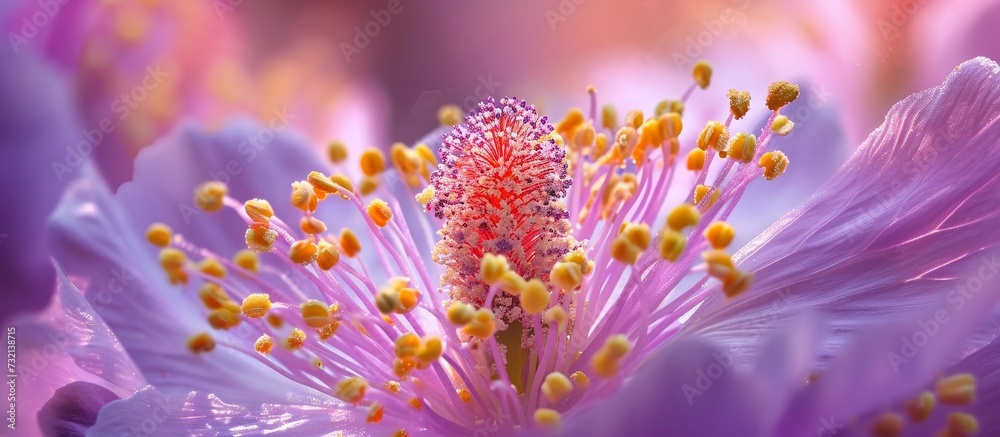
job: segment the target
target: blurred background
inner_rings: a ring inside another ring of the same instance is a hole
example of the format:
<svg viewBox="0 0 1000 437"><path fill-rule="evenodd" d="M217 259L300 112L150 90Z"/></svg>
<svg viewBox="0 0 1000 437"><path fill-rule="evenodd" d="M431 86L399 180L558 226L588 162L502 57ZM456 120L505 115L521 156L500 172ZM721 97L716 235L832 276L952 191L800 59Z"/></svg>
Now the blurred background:
<svg viewBox="0 0 1000 437"><path fill-rule="evenodd" d="M447 103L471 110L484 97L511 95L527 99L556 120L571 107L587 108L586 86L595 84L600 102L616 104L620 114L635 107L650 111L661 99L678 98L691 83L690 69L697 59L710 59L717 73L712 88L694 97L689 109L713 119L726 116L725 90L739 87L761 97L772 80L797 80L809 96L805 117L823 107L840 127L849 147L860 144L894 102L911 93L938 84L959 63L975 56L1000 57L996 26L1000 19L1000 0L705 0L686 2L637 0L453 1L374 0L370 1L312 0L5 0L0 7L0 20L9 46L1 49L3 101L0 172L13 183L14 174L54 174L59 184L33 187L37 200L0 222L0 247L11 260L8 286L21 289L51 286L31 283L36 274L26 265L47 265L38 235L3 233L42 224L84 159L92 159L112 188L130 179L134 155L183 122L194 122L211 128L236 115L249 115L264 123L285 122L308 138L321 156L330 140L340 139L352 147L387 147L396 140L410 144L440 125L436 111ZM4 190L0 202L18 205L16 190Z"/></svg>

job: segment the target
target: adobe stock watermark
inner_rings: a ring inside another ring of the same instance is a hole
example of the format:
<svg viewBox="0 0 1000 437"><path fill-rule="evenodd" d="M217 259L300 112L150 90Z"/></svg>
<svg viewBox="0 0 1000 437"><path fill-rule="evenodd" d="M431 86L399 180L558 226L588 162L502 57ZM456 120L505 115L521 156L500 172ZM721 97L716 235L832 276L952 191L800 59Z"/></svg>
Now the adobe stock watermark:
<svg viewBox="0 0 1000 437"><path fill-rule="evenodd" d="M384 9L372 9L370 12L371 19L362 25L354 27L355 32L353 38L350 42L342 41L339 46L346 62L351 63L354 57L359 54L390 24L394 16L397 15L403 11L403 5L401 0L389 0Z"/></svg>
<svg viewBox="0 0 1000 437"><path fill-rule="evenodd" d="M496 91L503 86L502 82L494 80L492 74L478 75L476 85L452 88L445 90L433 90L422 92L411 111L411 115L416 115L430 113L436 113L439 108L448 103L454 103L460 106L466 115L478 110L478 104L491 96L496 96Z"/></svg>
<svg viewBox="0 0 1000 437"><path fill-rule="evenodd" d="M52 161L51 167L57 180L62 182L66 176L70 174L82 165L104 141L107 135L112 134L117 128L117 124L123 121L148 98L150 93L160 86L170 74L162 70L160 65L146 67L146 73L139 84L135 85L129 92L121 94L118 98L111 102L109 109L117 117L104 117L99 121L97 126L81 131L82 139L74 145L65 146L66 154L63 162Z"/></svg>
<svg viewBox="0 0 1000 437"><path fill-rule="evenodd" d="M577 7L583 5L587 0L561 0L555 9L550 9L545 12L545 16L552 31L556 30L558 25L567 21L568 17L575 13L577 11Z"/></svg>
<svg viewBox="0 0 1000 437"><path fill-rule="evenodd" d="M746 12L750 5L750 0L732 0L733 6L722 10L717 17L701 22L701 28L695 33L686 37L681 41L674 43L675 47L682 43L684 44L683 49L675 49L670 56L672 62L679 73L686 73L705 52L711 46L726 32L735 35L749 27Z"/></svg>
<svg viewBox="0 0 1000 437"><path fill-rule="evenodd" d="M902 35L901 29L906 26L928 0L907 0L899 4L892 4L889 11L888 15L878 19L876 24L883 40L879 50L880 57L883 62L888 62L892 46Z"/></svg>
<svg viewBox="0 0 1000 437"><path fill-rule="evenodd" d="M259 130L243 139L237 146L237 151L243 158L243 164L235 159L231 159L220 169L208 172L207 179L229 184L231 180L243 173L245 164L252 162L273 142L277 134L287 129L291 122L296 116L285 108L272 110L272 117L266 126L262 126ZM192 198L191 203L178 203L178 210L186 225L190 224L192 217L201 213L201 210L196 207Z"/></svg>
<svg viewBox="0 0 1000 437"><path fill-rule="evenodd" d="M932 315L916 320L917 329L910 334L902 336L896 349L888 352L886 356L894 372L898 373L901 366L907 364L946 326L957 316L956 314L972 302L980 291L988 284L995 279L1000 269L1000 262L995 253L982 258L982 262L974 275L965 279L965 281L947 293L944 297L949 307L938 309Z"/></svg>
<svg viewBox="0 0 1000 437"><path fill-rule="evenodd" d="M40 0L36 2L37 8L29 15L21 16L20 25L17 32L8 32L7 37L15 54L19 54L22 47L28 44L30 40L37 36L41 29L45 27L52 22L61 9L63 5L67 4L70 0Z"/></svg>

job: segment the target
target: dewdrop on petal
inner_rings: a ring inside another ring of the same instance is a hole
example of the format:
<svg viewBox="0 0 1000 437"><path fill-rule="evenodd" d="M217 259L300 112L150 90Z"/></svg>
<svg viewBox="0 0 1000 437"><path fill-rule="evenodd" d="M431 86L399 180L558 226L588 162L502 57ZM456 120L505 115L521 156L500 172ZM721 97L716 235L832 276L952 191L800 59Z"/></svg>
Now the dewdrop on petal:
<svg viewBox="0 0 1000 437"><path fill-rule="evenodd" d="M692 75L699 87L705 89L711 84L712 68L710 63L705 60L700 60L694 64L692 71Z"/></svg>
<svg viewBox="0 0 1000 437"><path fill-rule="evenodd" d="M198 208L208 212L218 212L224 205L224 199L228 192L228 188L226 184L218 181L208 181L198 186L195 190L194 203Z"/></svg>
<svg viewBox="0 0 1000 437"><path fill-rule="evenodd" d="M770 127L771 131L780 136L786 136L792 131L794 127L794 123L787 117L783 115L778 115L772 123Z"/></svg>

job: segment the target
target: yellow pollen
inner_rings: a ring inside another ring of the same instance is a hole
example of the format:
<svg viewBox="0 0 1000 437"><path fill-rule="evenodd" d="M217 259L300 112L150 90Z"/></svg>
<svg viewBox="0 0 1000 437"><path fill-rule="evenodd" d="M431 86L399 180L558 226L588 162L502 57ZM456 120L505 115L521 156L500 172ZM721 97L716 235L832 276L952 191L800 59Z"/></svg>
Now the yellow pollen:
<svg viewBox="0 0 1000 437"><path fill-rule="evenodd" d="M730 108L734 118L738 120L744 117L749 110L751 97L749 91L741 91L734 89L730 89L727 93L730 103Z"/></svg>
<svg viewBox="0 0 1000 437"><path fill-rule="evenodd" d="M749 163L753 158L756 151L756 136L745 132L740 132L731 138L725 150L719 152L720 157L724 158L728 157L734 160L739 160L745 163Z"/></svg>
<svg viewBox="0 0 1000 437"><path fill-rule="evenodd" d="M393 372L397 377L402 378L406 378L409 374L416 366L416 360L410 356L406 358L398 358L394 359L393 364Z"/></svg>
<svg viewBox="0 0 1000 437"><path fill-rule="evenodd" d="M560 306L554 306L546 311L544 315L543 320L549 323L555 323L559 331L565 331L567 323L567 315L564 309Z"/></svg>
<svg viewBox="0 0 1000 437"><path fill-rule="evenodd" d="M252 221L266 227L269 223L274 214L273 210L268 201L263 199L255 198L245 202L244 207L244 211Z"/></svg>
<svg viewBox="0 0 1000 437"><path fill-rule="evenodd" d="M270 336L263 334L256 341L254 345L255 351L263 355L268 355L273 348L274 342Z"/></svg>
<svg viewBox="0 0 1000 437"><path fill-rule="evenodd" d="M468 403L471 399L471 393L466 389L460 389L455 392L463 403Z"/></svg>
<svg viewBox="0 0 1000 437"><path fill-rule="evenodd" d="M291 245L288 254L290 260L295 263L302 264L307 264L312 262L317 258L318 246L314 243L312 239L294 241Z"/></svg>
<svg viewBox="0 0 1000 437"><path fill-rule="evenodd" d="M903 419L900 415L893 413L884 413L874 423L871 430L872 434L877 437L898 437L902 435L903 423Z"/></svg>
<svg viewBox="0 0 1000 437"><path fill-rule="evenodd" d="M663 259L668 260L675 263L686 247L686 237L679 232L671 229L664 229L659 245L660 255Z"/></svg>
<svg viewBox="0 0 1000 437"><path fill-rule="evenodd" d="M408 432L404 429L400 429L394 432L392 437L409 437L409 436Z"/></svg>
<svg viewBox="0 0 1000 437"><path fill-rule="evenodd" d="M341 232L339 240L340 251L349 258L352 258L360 252L362 248L360 240L358 238L351 230L344 228Z"/></svg>
<svg viewBox="0 0 1000 437"><path fill-rule="evenodd" d="M605 104L601 110L601 125L605 128L612 131L617 128L617 124L618 116L616 108L610 104Z"/></svg>
<svg viewBox="0 0 1000 437"><path fill-rule="evenodd" d="M422 168L423 161L420 155L414 150L401 143L394 143L390 149L390 158L394 166L401 176L414 176L416 172Z"/></svg>
<svg viewBox="0 0 1000 437"><path fill-rule="evenodd" d="M721 151L728 141L729 137L728 129L722 123L715 121L709 121L698 137L697 144L698 148L702 150L707 150L711 148Z"/></svg>
<svg viewBox="0 0 1000 437"><path fill-rule="evenodd" d="M249 228L246 232L245 239L248 249L258 253L270 252L274 250L274 244L278 237L277 232L266 228Z"/></svg>
<svg viewBox="0 0 1000 437"><path fill-rule="evenodd" d="M394 343L395 356L399 358L403 358L415 356L420 345L420 339L415 333L406 333L398 336Z"/></svg>
<svg viewBox="0 0 1000 437"><path fill-rule="evenodd" d="M215 329L222 329L227 330L238 325L240 320L236 313L226 308L220 308L209 313L207 320L210 326L211 326Z"/></svg>
<svg viewBox="0 0 1000 437"><path fill-rule="evenodd" d="M780 136L785 136L789 134L794 127L794 123L787 117L783 115L778 115L772 123L770 127L771 131Z"/></svg>
<svg viewBox="0 0 1000 437"><path fill-rule="evenodd" d="M224 205L224 200L228 190L227 185L221 182L215 181L209 181L198 186L195 190L194 202L198 208L208 212L218 212Z"/></svg>
<svg viewBox="0 0 1000 437"><path fill-rule="evenodd" d="M459 106L453 104L449 104L441 107L438 112L438 119L441 125L446 126L455 126L461 123L464 116L464 113Z"/></svg>
<svg viewBox="0 0 1000 437"><path fill-rule="evenodd" d="M585 117L582 111L578 108L572 108L567 114L564 119L555 125L555 131L561 134L572 134L576 128L584 123Z"/></svg>
<svg viewBox="0 0 1000 437"><path fill-rule="evenodd" d="M247 296L243 301L241 307L241 311L243 315L249 318L260 318L265 316L270 309L272 305L269 295L262 293L255 293Z"/></svg>
<svg viewBox="0 0 1000 437"><path fill-rule="evenodd" d="M518 295L522 292L526 285L526 281L518 274L512 270L507 270L501 277L498 283L500 289L512 295Z"/></svg>
<svg viewBox="0 0 1000 437"><path fill-rule="evenodd" d="M701 171L704 167L705 162L706 158L706 154L704 150L697 148L695 148L688 153L686 161L686 166L688 170L695 171Z"/></svg>
<svg viewBox="0 0 1000 437"><path fill-rule="evenodd" d="M637 260L638 256L650 246L651 236L648 225L640 223L625 223L622 227L620 234L612 241L612 257L618 261L629 264L634 264Z"/></svg>
<svg viewBox="0 0 1000 437"><path fill-rule="evenodd" d="M643 112L640 110L633 110L626 113L624 123L625 127L629 127L634 130L638 130L644 122Z"/></svg>
<svg viewBox="0 0 1000 437"><path fill-rule="evenodd" d="M692 73L693 78L700 88L705 89L711 84L712 68L710 63L705 60L700 60L693 66Z"/></svg>
<svg viewBox="0 0 1000 437"><path fill-rule="evenodd" d="M428 186L415 196L415 198L421 205L425 205L432 200L435 194L435 190L432 185L428 185Z"/></svg>
<svg viewBox="0 0 1000 437"><path fill-rule="evenodd" d="M580 371L574 371L569 377L572 382L577 389L584 390L590 387L590 380L584 372Z"/></svg>
<svg viewBox="0 0 1000 437"><path fill-rule="evenodd" d="M349 151L347 146L343 142L335 140L329 144L327 150L330 161L334 163L338 163L342 162L348 158Z"/></svg>
<svg viewBox="0 0 1000 437"><path fill-rule="evenodd" d="M311 216L303 216L300 222L300 227L305 233L312 234L320 234L326 231L327 227L323 221L315 217Z"/></svg>
<svg viewBox="0 0 1000 437"><path fill-rule="evenodd" d="M336 266L340 259L340 251L333 245L325 241L320 241L318 245L318 250L316 258L317 266L322 270L327 271Z"/></svg>
<svg viewBox="0 0 1000 437"><path fill-rule="evenodd" d="M658 125L660 129L660 134L664 139L673 138L677 138L681 134L683 127L683 123L680 115L672 112L658 116Z"/></svg>
<svg viewBox="0 0 1000 437"><path fill-rule="evenodd" d="M591 273L594 268L594 262L588 259L586 253L582 250L575 250L568 253L563 257L563 261L575 263L580 266L582 274L586 275Z"/></svg>
<svg viewBox="0 0 1000 437"><path fill-rule="evenodd" d="M934 410L934 407L937 402L934 398L934 393L927 391L925 391L906 404L906 412L914 422L920 423L928 418Z"/></svg>
<svg viewBox="0 0 1000 437"><path fill-rule="evenodd" d="M299 208L304 210L312 200L309 194L311 192L317 202L325 199L330 194L338 194L340 191L340 186L334 183L330 178L319 172L312 171L308 174L305 182L300 181L292 183L292 204Z"/></svg>
<svg viewBox="0 0 1000 437"><path fill-rule="evenodd" d="M409 405L413 408L417 410L421 410L423 409L423 405L420 399L418 398L411 398L408 402Z"/></svg>
<svg viewBox="0 0 1000 437"><path fill-rule="evenodd" d="M687 227L696 225L702 216L694 205L688 203L684 203L674 208L669 214L666 221L666 225L672 229L679 232L683 230Z"/></svg>
<svg viewBox="0 0 1000 437"><path fill-rule="evenodd" d="M386 287L379 289L375 297L375 303L379 312L383 314L389 314L394 312L399 304L398 295L398 291L394 289Z"/></svg>
<svg viewBox="0 0 1000 437"><path fill-rule="evenodd" d="M435 336L424 337L416 353L416 357L418 361L418 368L427 368L434 362L441 357L443 350L443 344L440 338Z"/></svg>
<svg viewBox="0 0 1000 437"><path fill-rule="evenodd" d="M207 275L219 278L223 278L226 274L226 270L223 264L214 258L204 258L198 265L198 270Z"/></svg>
<svg viewBox="0 0 1000 437"><path fill-rule="evenodd" d="M973 435L979 433L979 425L974 416L965 413L953 412L948 415L946 426L938 435L944 437L964 437Z"/></svg>
<svg viewBox="0 0 1000 437"><path fill-rule="evenodd" d="M576 289L583 283L583 273L580 265L576 263L564 261L555 264L552 269L549 276L550 282L557 287L565 291L571 291Z"/></svg>
<svg viewBox="0 0 1000 437"><path fill-rule="evenodd" d="M790 161L782 151L771 151L763 154L758 161L760 167L764 168L764 171L763 175L766 180L772 180L784 173Z"/></svg>
<svg viewBox="0 0 1000 437"><path fill-rule="evenodd" d="M462 327L463 333L481 339L488 339L495 331L495 316L491 310L484 308L479 308L473 315L472 319Z"/></svg>
<svg viewBox="0 0 1000 437"><path fill-rule="evenodd" d="M446 311L446 315L449 322L459 326L464 325L470 322L475 314L475 309L469 304L457 301L450 304Z"/></svg>
<svg viewBox="0 0 1000 437"><path fill-rule="evenodd" d="M334 336L338 329L341 322L335 320L330 323L320 328L318 332L320 339L325 341Z"/></svg>
<svg viewBox="0 0 1000 437"><path fill-rule="evenodd" d="M259 257L255 252L243 249L237 252L233 257L233 262L242 268L255 273L259 272Z"/></svg>
<svg viewBox="0 0 1000 437"><path fill-rule="evenodd" d="M713 190L710 186L700 184L696 186L693 200L696 204L700 205L702 201L711 189L712 192L708 202L704 206L702 210L706 210L712 206L719 199L721 192L717 189Z"/></svg>
<svg viewBox="0 0 1000 437"><path fill-rule="evenodd" d="M399 290L397 297L397 305L395 312L399 314L404 314L414 309L419 301L419 291L413 288L407 287Z"/></svg>
<svg viewBox="0 0 1000 437"><path fill-rule="evenodd" d="M552 430L559 429L561 422L561 417L560 413L552 409L546 408L539 408L533 413L533 418L536 424L546 429Z"/></svg>
<svg viewBox="0 0 1000 437"><path fill-rule="evenodd" d="M375 199L367 206L367 212L377 227L385 227L393 216L393 212L387 203L379 199Z"/></svg>
<svg viewBox="0 0 1000 437"><path fill-rule="evenodd" d="M599 133L595 138L593 156L603 156L608 150L609 144L609 140L607 135L603 133Z"/></svg>
<svg viewBox="0 0 1000 437"><path fill-rule="evenodd" d="M937 382L935 389L937 395L937 399L943 404L952 405L966 405L970 404L975 400L976 380L973 374L969 373L963 373L950 376L942 379Z"/></svg>
<svg viewBox="0 0 1000 437"><path fill-rule="evenodd" d="M435 167L437 166L437 159L434 153L428 145L422 143L415 146L414 145L414 149L423 161L428 164ZM425 174L425 179L427 176Z"/></svg>
<svg viewBox="0 0 1000 437"><path fill-rule="evenodd" d="M379 402L375 402L369 407L369 411L366 419L368 423L378 423L382 420L384 411L383 407Z"/></svg>
<svg viewBox="0 0 1000 437"><path fill-rule="evenodd" d="M526 284L522 292L520 301L522 309L529 315L537 315L547 308L551 299L551 294L547 289L544 283L537 279L530 279Z"/></svg>
<svg viewBox="0 0 1000 437"><path fill-rule="evenodd" d="M385 382L384 387L390 392L394 394L398 393L401 389L401 385L399 382L390 380Z"/></svg>
<svg viewBox="0 0 1000 437"><path fill-rule="evenodd" d="M360 168L364 175L371 177L377 176L385 171L386 167L386 162L384 154L379 149L371 147L364 150L361 155L359 162Z"/></svg>
<svg viewBox="0 0 1000 437"><path fill-rule="evenodd" d="M166 247L169 245L172 238L172 231L170 227L162 223L153 223L147 228L146 237L148 242L157 247Z"/></svg>
<svg viewBox="0 0 1000 437"><path fill-rule="evenodd" d="M286 339L284 343L284 348L291 350L296 350L300 348L305 344L306 340L306 336L305 332L298 328L294 328Z"/></svg>
<svg viewBox="0 0 1000 437"><path fill-rule="evenodd" d="M705 229L704 234L707 241L716 249L725 249L731 242L735 235L735 231L733 227L727 223L722 221L717 221L712 223Z"/></svg>
<svg viewBox="0 0 1000 437"><path fill-rule="evenodd" d="M159 254L159 261L162 268L167 272L183 269L187 259L185 254L181 251L177 249L168 247L161 250Z"/></svg>
<svg viewBox="0 0 1000 437"><path fill-rule="evenodd" d="M597 375L606 378L612 377L618 373L620 361L623 358L631 351L632 346L625 336L621 335L616 335L609 338L591 360L591 366Z"/></svg>
<svg viewBox="0 0 1000 437"><path fill-rule="evenodd" d="M223 303L231 301L230 297L225 292L219 285L210 282L206 282L199 288L199 297L207 309L217 309L222 308Z"/></svg>
<svg viewBox="0 0 1000 437"><path fill-rule="evenodd" d="M544 395L552 402L558 402L570 394L573 389L573 384L567 376L559 372L552 372L546 376L541 388Z"/></svg>
<svg viewBox="0 0 1000 437"><path fill-rule="evenodd" d="M215 345L214 339L206 332L201 332L192 336L187 339L187 345L190 350L195 353L199 353L208 352L214 349Z"/></svg>
<svg viewBox="0 0 1000 437"><path fill-rule="evenodd" d="M316 190L313 189L313 185L305 181L300 181L296 182L292 182L292 206L307 212L313 212L319 204L319 198L316 194Z"/></svg>
<svg viewBox="0 0 1000 437"><path fill-rule="evenodd" d="M363 176L360 181L358 187L359 193L363 196L367 196L374 192L378 189L379 185L379 180L374 177Z"/></svg>
<svg viewBox="0 0 1000 437"><path fill-rule="evenodd" d="M266 319L268 324L274 328L281 328L283 324L283 320L279 316L273 314L269 315L268 315Z"/></svg>
<svg viewBox="0 0 1000 437"><path fill-rule="evenodd" d="M729 298L734 298L746 291L752 284L754 280L753 272L744 272L739 270L735 270L732 275L723 280L723 293Z"/></svg>
<svg viewBox="0 0 1000 437"><path fill-rule="evenodd" d="M353 404L358 404L363 400L369 384L364 379L355 376L346 379L338 383L335 388L335 396L344 401Z"/></svg>
<svg viewBox="0 0 1000 437"><path fill-rule="evenodd" d="M320 329L326 326L330 323L330 314L329 307L324 303L314 299L310 299L300 304L300 313L303 319L304 323L308 326L316 329Z"/></svg>
<svg viewBox="0 0 1000 437"><path fill-rule="evenodd" d="M596 139L596 132L591 124L589 123L577 129L573 138L573 143L576 147L581 148L590 147Z"/></svg>
<svg viewBox="0 0 1000 437"><path fill-rule="evenodd" d="M792 102L799 96L799 88L798 86L785 81L778 81L771 84L768 89L768 93L766 101L766 105L770 110L775 111Z"/></svg>
<svg viewBox="0 0 1000 437"><path fill-rule="evenodd" d="M334 174L329 177L329 180L334 184L341 190L345 191L349 193L353 193L354 189L353 185L348 177L342 174ZM341 196L345 201L349 197L345 194L341 194Z"/></svg>
<svg viewBox="0 0 1000 437"><path fill-rule="evenodd" d="M508 265L506 257L502 255L496 255L489 253L485 253L481 259L480 272L480 279L485 283L491 285L495 284L500 281L502 275L508 271Z"/></svg>

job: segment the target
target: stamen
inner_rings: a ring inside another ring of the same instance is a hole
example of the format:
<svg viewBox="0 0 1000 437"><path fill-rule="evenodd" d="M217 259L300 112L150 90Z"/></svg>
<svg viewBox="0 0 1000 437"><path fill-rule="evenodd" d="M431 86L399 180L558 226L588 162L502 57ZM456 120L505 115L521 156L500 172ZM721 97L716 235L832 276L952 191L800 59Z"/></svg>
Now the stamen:
<svg viewBox="0 0 1000 437"><path fill-rule="evenodd" d="M924 391L913 400L908 403L905 408L910 418L915 422L922 422L928 418L933 411L936 404L934 394L928 391Z"/></svg>
<svg viewBox="0 0 1000 437"><path fill-rule="evenodd" d="M664 229L661 238L659 248L661 257L672 262L676 262L686 247L686 237L679 232L671 229Z"/></svg>
<svg viewBox="0 0 1000 437"><path fill-rule="evenodd" d="M386 226L391 218L393 217L393 213L386 202L379 199L376 199L371 202L367 208L368 215L370 216L375 225L381 228Z"/></svg>
<svg viewBox="0 0 1000 437"><path fill-rule="evenodd" d="M237 314L239 310L235 312L226 306L224 304L223 308L212 311L208 316L207 320L210 326L218 330L227 330L236 326L241 322Z"/></svg>
<svg viewBox="0 0 1000 437"><path fill-rule="evenodd" d="M441 357L443 350L443 343L439 337L432 336L430 337L425 337L420 344L416 354L419 369L424 369L428 367Z"/></svg>
<svg viewBox="0 0 1000 437"><path fill-rule="evenodd" d="M308 264L316 260L318 252L318 247L312 239L307 239L303 240L299 240L292 243L289 249L288 256L291 261L298 264Z"/></svg>
<svg viewBox="0 0 1000 437"><path fill-rule="evenodd" d="M649 247L651 237L648 225L639 223L635 224L628 223L624 225L621 233L616 237L612 243L611 250L612 257L616 260L628 264L634 264L638 259L639 255Z"/></svg>
<svg viewBox="0 0 1000 437"><path fill-rule="evenodd" d="M794 123L787 117L783 115L778 115L772 123L770 127L771 131L780 136L786 136L792 131L794 127Z"/></svg>
<svg viewBox="0 0 1000 437"><path fill-rule="evenodd" d="M277 232L266 228L250 228L246 230L245 239L248 249L258 253L264 253L274 251L274 245L278 237Z"/></svg>
<svg viewBox="0 0 1000 437"><path fill-rule="evenodd" d="M300 227L303 232L313 235L320 234L327 230L325 223L319 219L313 216L303 216L300 222Z"/></svg>
<svg viewBox="0 0 1000 437"><path fill-rule="evenodd" d="M416 356L418 348L421 346L419 336L413 333L406 333L397 337L394 343L395 347L395 356L399 358L404 358Z"/></svg>
<svg viewBox="0 0 1000 437"><path fill-rule="evenodd" d="M255 252L248 250L239 250L233 257L233 262L242 268L254 273L259 273L259 256Z"/></svg>
<svg viewBox="0 0 1000 437"><path fill-rule="evenodd" d="M588 376L582 371L574 371L569 377L573 383L575 387L581 390L586 390L590 385L590 380Z"/></svg>
<svg viewBox="0 0 1000 437"><path fill-rule="evenodd" d="M293 206L306 212L314 212L318 205L318 197L313 185L306 181L298 181L292 183L292 187L291 202Z"/></svg>
<svg viewBox="0 0 1000 437"><path fill-rule="evenodd" d="M722 123L715 121L709 121L698 137L697 144L698 148L704 151L713 148L721 153L724 150L729 138L728 128Z"/></svg>
<svg viewBox="0 0 1000 437"><path fill-rule="evenodd" d="M285 348L293 351L299 349L304 345L306 340L306 336L305 332L298 328L294 328L291 332L287 338L284 343Z"/></svg>
<svg viewBox="0 0 1000 437"><path fill-rule="evenodd" d="M330 309L326 304L317 300L311 299L304 302L300 305L300 312L304 322L308 326L316 329L320 329L329 325L330 321Z"/></svg>
<svg viewBox="0 0 1000 437"><path fill-rule="evenodd" d="M683 230L687 227L696 225L702 216L694 205L687 203L683 203L672 210L667 217L666 224L672 229L679 232Z"/></svg>
<svg viewBox="0 0 1000 437"><path fill-rule="evenodd" d="M255 351L263 355L268 355L273 348L274 342L272 338L266 334L263 334L255 341L254 346Z"/></svg>
<svg viewBox="0 0 1000 437"><path fill-rule="evenodd" d="M218 278L223 278L226 274L226 269L216 258L206 258L199 262L197 267L199 271L209 276L212 276Z"/></svg>
<svg viewBox="0 0 1000 437"><path fill-rule="evenodd" d="M606 104L602 107L601 114L601 126L609 130L613 131L617 129L617 125L618 115L616 110L614 106L610 104ZM603 153L597 153L598 156Z"/></svg>
<svg viewBox="0 0 1000 437"><path fill-rule="evenodd" d="M740 132L730 140L725 150L719 152L719 156L723 158L730 157L730 159L739 160L745 163L749 163L755 155L757 143L755 135L744 132Z"/></svg>
<svg viewBox="0 0 1000 437"><path fill-rule="evenodd" d="M449 321L450 322L456 325L465 325L471 321L475 315L475 310L472 305L465 303L456 301L449 306L446 312L446 316Z"/></svg>
<svg viewBox="0 0 1000 437"><path fill-rule="evenodd" d="M711 84L712 68L710 63L705 60L699 60L693 67L692 74L696 82L700 88L705 89Z"/></svg>
<svg viewBox="0 0 1000 437"><path fill-rule="evenodd" d="M485 308L481 308L476 311L471 319L463 328L463 333L481 339L487 339L495 332L495 318L493 312Z"/></svg>
<svg viewBox="0 0 1000 437"><path fill-rule="evenodd" d="M195 353L202 353L212 351L215 347L215 341L207 332L200 332L190 337L187 341L187 345L190 350Z"/></svg>
<svg viewBox="0 0 1000 437"><path fill-rule="evenodd" d="M245 202L244 207L245 212L250 219L255 223L265 227L269 226L270 220L274 214L273 210L267 200L255 198Z"/></svg>
<svg viewBox="0 0 1000 437"><path fill-rule="evenodd" d="M530 279L526 284L520 295L521 306L525 313L532 315L537 315L547 308L551 299L551 294L547 289L544 283L537 279Z"/></svg>
<svg viewBox="0 0 1000 437"><path fill-rule="evenodd" d="M789 160L785 154L780 151L771 151L763 154L760 158L758 163L760 167L764 168L764 173L763 175L766 180L772 180L781 175L786 169L789 163Z"/></svg>
<svg viewBox="0 0 1000 437"><path fill-rule="evenodd" d="M704 232L704 236L714 249L723 249L727 247L733 239L735 235L735 231L732 226L725 222L717 221L709 225Z"/></svg>
<svg viewBox="0 0 1000 437"><path fill-rule="evenodd" d="M163 248L169 246L172 236L172 231L169 226L162 223L153 223L147 228L146 237L147 239L152 245Z"/></svg>
<svg viewBox="0 0 1000 437"><path fill-rule="evenodd" d="M205 307L209 309L217 309L222 308L225 303L232 302L231 299L219 285L211 282L206 282L199 288L199 296Z"/></svg>
<svg viewBox="0 0 1000 437"><path fill-rule="evenodd" d="M363 400L368 388L368 383L362 378L355 376L346 379L338 383L335 388L335 396L344 401L353 404L358 404Z"/></svg>
<svg viewBox="0 0 1000 437"><path fill-rule="evenodd" d="M360 240L358 238L351 230L344 228L341 232L339 239L339 244L341 252L349 258L354 258L362 249Z"/></svg>
<svg viewBox="0 0 1000 437"><path fill-rule="evenodd" d="M766 101L766 105L770 110L775 111L792 102L799 96L799 88L798 86L785 81L778 81L771 84L768 89L768 93Z"/></svg>
<svg viewBox="0 0 1000 437"><path fill-rule="evenodd" d="M876 420L871 430L873 435L877 437L898 437L902 435L903 424L903 420L900 415L893 413L884 413Z"/></svg>
<svg viewBox="0 0 1000 437"><path fill-rule="evenodd" d="M378 423L382 420L383 416L384 410L383 406L377 402L373 402L371 406L369 407L369 411L366 419L368 423Z"/></svg>
<svg viewBox="0 0 1000 437"><path fill-rule="evenodd" d="M349 154L349 149L343 142L339 141L332 141L328 146L328 156L331 162L338 164L344 161L348 158Z"/></svg>
<svg viewBox="0 0 1000 437"><path fill-rule="evenodd" d="M948 415L946 427L937 435L944 437L966 437L979 433L979 426L978 422L974 416L965 413L953 412Z"/></svg>
<svg viewBox="0 0 1000 437"><path fill-rule="evenodd" d="M733 116L738 120L743 118L749 110L751 97L749 91L741 91L734 89L730 89L726 94L730 101L730 109Z"/></svg>
<svg viewBox="0 0 1000 437"><path fill-rule="evenodd" d="M573 389L573 385L569 378L565 375L559 372L552 372L546 376L542 385L542 392L550 402L558 402L570 394Z"/></svg>
<svg viewBox="0 0 1000 437"><path fill-rule="evenodd" d="M456 393L461 401L464 403L468 403L471 399L471 394L468 390L463 388L456 391Z"/></svg>
<svg viewBox="0 0 1000 437"><path fill-rule="evenodd" d="M227 185L221 182L215 181L210 181L201 184L195 190L194 201L197 207L207 212L216 212L222 209L224 205L224 200L228 191Z"/></svg>
<svg viewBox="0 0 1000 437"><path fill-rule="evenodd" d="M535 423L544 428L550 430L554 430L559 428L561 423L561 415L555 410L547 408L540 408L535 411L533 416Z"/></svg>
<svg viewBox="0 0 1000 437"><path fill-rule="evenodd" d="M610 378L616 375L619 369L620 360L626 356L631 350L632 346L625 336L621 335L615 335L607 339L607 340L601 348L594 356L591 362L591 366L598 375L606 378Z"/></svg>
<svg viewBox="0 0 1000 437"><path fill-rule="evenodd" d="M942 404L953 405L967 405L972 403L975 399L976 381L974 375L970 373L963 373L944 378L937 382L935 389L937 394L937 398Z"/></svg>
<svg viewBox="0 0 1000 437"><path fill-rule="evenodd" d="M583 272L579 264L572 262L564 261L555 264L549 276L551 283L560 289L568 292L576 289L583 283Z"/></svg>
<svg viewBox="0 0 1000 437"><path fill-rule="evenodd" d="M686 164L687 169L693 171L701 171L704 167L706 156L705 151L699 148L695 148L690 151L687 157Z"/></svg>
<svg viewBox="0 0 1000 437"><path fill-rule="evenodd" d="M455 126L461 123L464 116L462 109L456 105L452 104L448 104L441 107L438 112L438 119L441 125L446 126Z"/></svg>
<svg viewBox="0 0 1000 437"><path fill-rule="evenodd" d="M262 293L255 293L247 296L243 301L241 307L241 311L247 318L260 318L265 316L270 309L272 305L269 295Z"/></svg>

